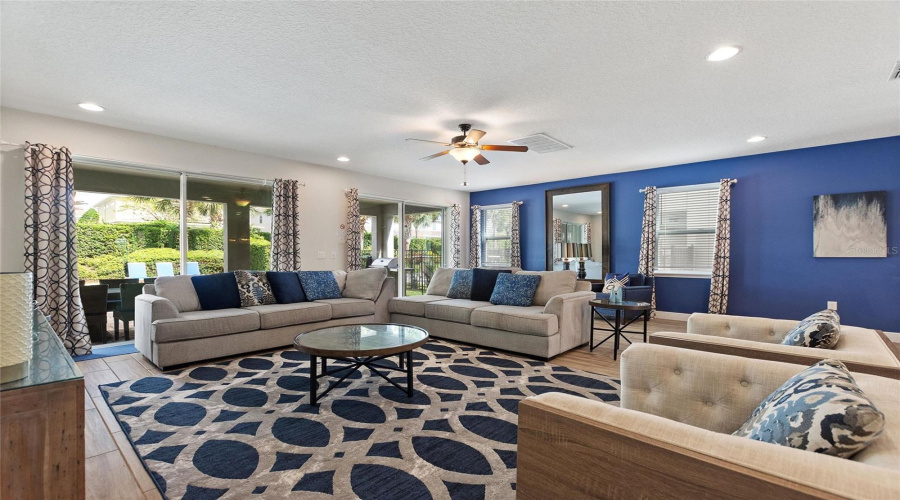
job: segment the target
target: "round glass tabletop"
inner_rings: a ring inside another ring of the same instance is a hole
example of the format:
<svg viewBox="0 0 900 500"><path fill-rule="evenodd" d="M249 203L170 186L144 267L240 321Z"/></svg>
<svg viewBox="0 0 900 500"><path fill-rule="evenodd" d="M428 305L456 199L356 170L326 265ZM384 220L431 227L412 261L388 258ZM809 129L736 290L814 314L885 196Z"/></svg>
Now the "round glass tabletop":
<svg viewBox="0 0 900 500"><path fill-rule="evenodd" d="M363 325L347 325L325 328L298 335L294 340L294 344L297 349L312 355L327 356L361 356L393 354L413 349L425 343L429 335L427 331L419 327L395 324L365 324Z"/></svg>

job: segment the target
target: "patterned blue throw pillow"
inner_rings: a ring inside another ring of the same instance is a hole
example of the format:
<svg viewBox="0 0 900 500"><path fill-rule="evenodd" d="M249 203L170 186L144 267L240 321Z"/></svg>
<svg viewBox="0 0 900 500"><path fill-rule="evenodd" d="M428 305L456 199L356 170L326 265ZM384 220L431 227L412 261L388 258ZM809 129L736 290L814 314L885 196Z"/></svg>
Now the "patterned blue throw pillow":
<svg viewBox="0 0 900 500"><path fill-rule="evenodd" d="M829 359L820 362L804 370L788 380L757 407L749 418L733 435L809 451L846 458L850 457L872 443L884 431L885 417L859 388L845 366L838 360Z"/></svg>
<svg viewBox="0 0 900 500"><path fill-rule="evenodd" d="M267 273L264 271L234 271L242 307L276 304L277 302L267 278Z"/></svg>
<svg viewBox="0 0 900 500"><path fill-rule="evenodd" d="M473 270L469 269L461 269L455 271L446 297L453 299L464 299L469 300L471 297L473 278Z"/></svg>
<svg viewBox="0 0 900 500"><path fill-rule="evenodd" d="M298 273L303 290L308 300L313 301L318 300L342 298L340 287L332 271L300 271Z"/></svg>
<svg viewBox="0 0 900 500"><path fill-rule="evenodd" d="M837 312L832 310L823 310L804 319L792 330L786 335L782 342L784 345L831 349L835 347L840 335L840 319Z"/></svg>
<svg viewBox="0 0 900 500"><path fill-rule="evenodd" d="M491 304L498 305L505 305L525 307L531 306L533 302L534 296L541 279L541 275L499 274L490 299Z"/></svg>

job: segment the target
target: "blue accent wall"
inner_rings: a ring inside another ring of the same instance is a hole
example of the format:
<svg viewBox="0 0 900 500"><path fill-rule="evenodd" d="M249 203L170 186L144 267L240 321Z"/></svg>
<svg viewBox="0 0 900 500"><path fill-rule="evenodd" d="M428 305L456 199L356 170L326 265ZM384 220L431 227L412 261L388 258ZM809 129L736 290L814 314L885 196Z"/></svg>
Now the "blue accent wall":
<svg viewBox="0 0 900 500"><path fill-rule="evenodd" d="M900 136L879 139L741 157L471 193L471 204L488 205L521 200L521 229L523 268L530 270L544 270L546 254L545 217L545 190L605 182L611 183L611 267L614 272L636 271L639 254L643 199L639 189L651 185L662 187L708 183L727 177L740 180L732 189L732 227L729 314L799 319L826 307L827 300L836 300L843 324L900 332L900 229ZM813 258L812 204L814 195L887 190L888 258ZM657 278L658 310L688 313L708 310L709 279L683 278ZM555 160L551 154L545 158L550 164Z"/></svg>

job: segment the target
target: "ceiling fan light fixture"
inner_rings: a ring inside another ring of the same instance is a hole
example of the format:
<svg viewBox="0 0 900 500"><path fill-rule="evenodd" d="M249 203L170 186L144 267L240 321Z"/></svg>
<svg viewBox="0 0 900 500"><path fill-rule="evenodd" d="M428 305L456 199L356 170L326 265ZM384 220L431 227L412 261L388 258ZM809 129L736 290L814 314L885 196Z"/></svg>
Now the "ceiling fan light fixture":
<svg viewBox="0 0 900 500"><path fill-rule="evenodd" d="M449 153L452 157L461 162L466 163L473 160L477 156L480 154L479 150L472 148L453 148Z"/></svg>

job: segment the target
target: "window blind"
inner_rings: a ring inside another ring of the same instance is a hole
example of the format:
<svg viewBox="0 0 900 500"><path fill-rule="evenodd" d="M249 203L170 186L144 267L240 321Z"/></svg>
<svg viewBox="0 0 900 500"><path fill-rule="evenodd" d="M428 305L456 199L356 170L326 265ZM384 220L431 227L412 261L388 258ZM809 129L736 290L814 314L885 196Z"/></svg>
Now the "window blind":
<svg viewBox="0 0 900 500"><path fill-rule="evenodd" d="M512 207L508 205L493 207L486 207L482 209L481 248L481 262L484 267L509 267L511 262L511 227Z"/></svg>
<svg viewBox="0 0 900 500"><path fill-rule="evenodd" d="M657 204L657 244L655 273L663 273L708 274L712 272L718 204L718 184L705 184L701 185L659 189Z"/></svg>

